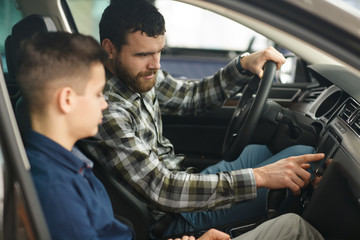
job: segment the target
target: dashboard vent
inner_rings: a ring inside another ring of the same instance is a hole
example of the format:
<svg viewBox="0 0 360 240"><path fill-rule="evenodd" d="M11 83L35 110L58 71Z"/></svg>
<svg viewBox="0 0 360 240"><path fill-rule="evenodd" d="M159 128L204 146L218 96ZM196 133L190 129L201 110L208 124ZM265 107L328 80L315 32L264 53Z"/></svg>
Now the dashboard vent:
<svg viewBox="0 0 360 240"><path fill-rule="evenodd" d="M309 89L306 93L303 99L303 102L309 103L314 102L319 95L327 88L325 87L321 87L317 88Z"/></svg>
<svg viewBox="0 0 360 240"><path fill-rule="evenodd" d="M349 124L353 121L355 116L354 117L355 111L356 113L359 108L359 104L352 99L349 99L345 104L341 111L340 110L339 117L347 123Z"/></svg>
<svg viewBox="0 0 360 240"><path fill-rule="evenodd" d="M359 112L358 112L356 117L354 121L352 122L350 126L359 137L360 135L360 116Z"/></svg>

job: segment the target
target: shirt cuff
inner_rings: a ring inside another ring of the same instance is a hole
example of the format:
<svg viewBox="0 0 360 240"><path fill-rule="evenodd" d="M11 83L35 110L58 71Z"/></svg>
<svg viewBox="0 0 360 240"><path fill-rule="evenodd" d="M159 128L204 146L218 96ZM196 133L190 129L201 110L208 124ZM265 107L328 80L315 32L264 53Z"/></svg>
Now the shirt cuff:
<svg viewBox="0 0 360 240"><path fill-rule="evenodd" d="M234 193L237 199L237 201L242 201L255 199L257 196L257 190L256 186L255 177L253 170L253 169L248 168L250 169L243 169L234 171L236 178L236 186L234 186Z"/></svg>

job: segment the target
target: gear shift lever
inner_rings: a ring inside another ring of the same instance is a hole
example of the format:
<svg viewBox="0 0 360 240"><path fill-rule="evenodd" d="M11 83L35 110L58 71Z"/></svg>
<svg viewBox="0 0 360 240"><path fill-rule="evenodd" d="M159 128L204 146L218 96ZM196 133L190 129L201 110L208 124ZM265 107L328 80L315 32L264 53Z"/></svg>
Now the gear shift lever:
<svg viewBox="0 0 360 240"><path fill-rule="evenodd" d="M267 218L270 219L271 219L277 216L279 211L280 206L283 200L286 198L287 194L287 189L283 188L285 189L280 189L272 190L274 189L269 189L267 195Z"/></svg>

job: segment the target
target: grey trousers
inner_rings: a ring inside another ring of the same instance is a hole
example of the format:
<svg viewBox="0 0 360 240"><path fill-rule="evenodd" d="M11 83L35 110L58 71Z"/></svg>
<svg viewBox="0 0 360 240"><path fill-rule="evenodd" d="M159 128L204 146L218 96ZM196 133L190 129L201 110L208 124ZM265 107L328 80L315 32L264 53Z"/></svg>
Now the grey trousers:
<svg viewBox="0 0 360 240"><path fill-rule="evenodd" d="M265 222L254 229L235 238L232 240L270 240L274 239L279 240L291 240L295 239L314 240L320 240L324 239L320 233L313 227L307 222L299 216L292 213L288 213L275 218Z"/></svg>

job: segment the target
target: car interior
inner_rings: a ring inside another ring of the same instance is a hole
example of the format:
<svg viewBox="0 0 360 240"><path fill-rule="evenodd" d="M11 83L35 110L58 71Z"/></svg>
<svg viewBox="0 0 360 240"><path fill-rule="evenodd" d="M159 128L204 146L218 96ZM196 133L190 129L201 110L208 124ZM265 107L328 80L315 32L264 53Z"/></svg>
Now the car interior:
<svg viewBox="0 0 360 240"><path fill-rule="evenodd" d="M266 87L264 81L254 80L257 84L252 87L250 83L237 95L224 104L221 108L199 116L163 116L165 136L174 144L177 153L186 154L185 167L192 166L198 171L223 159L230 161L240 154L242 149L249 144L266 144L274 154L289 146L300 144L314 146L318 152L325 152L325 158L311 167L311 172L323 177L315 189L309 185L295 201L293 210L314 226L327 239L357 239L360 235L358 226L360 222L360 93L360 74L345 65L326 63L310 64L298 54L286 51L285 57L291 62L293 83L289 84L281 84L281 72L272 70L269 64L267 71L270 75ZM20 239L51 239L32 183L28 164L21 141L21 134L31 125L24 102L15 80L17 56L21 40L39 31L56 31L63 30L57 19L48 14L38 12L28 13L26 17L12 27L12 33L6 38L5 47L6 63L8 71L5 80L0 73L1 98L1 130L6 132L1 134L1 154L5 160L6 175L5 188L7 192L4 203L4 216L16 216L4 223L4 239L13 239L13 233ZM135 230L137 240L149 238L152 221L149 212L150 205L134 192L130 191L126 185L94 159L94 173L104 184L110 196L116 216L128 219ZM188 50L168 47L162 58L162 66L175 75L188 71L194 73L191 78L197 76L200 67L210 62L212 69L217 69L227 63L227 53L217 51L209 58L203 56L194 59L194 55L198 55L205 51L197 49ZM234 237L253 228L265 218L252 220L219 227ZM268 219L282 213L275 212L284 195L284 191L269 191ZM169 212L150 233L159 237L173 217ZM71 8L65 1L61 1L63 10L69 22L69 30L77 32L76 22L71 15ZM285 50L279 44L273 44L280 51ZM249 138L233 138L245 135ZM246 112L241 111L246 107Z"/></svg>

